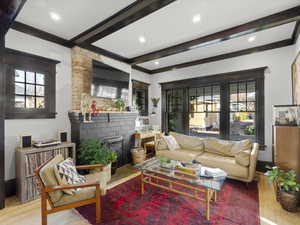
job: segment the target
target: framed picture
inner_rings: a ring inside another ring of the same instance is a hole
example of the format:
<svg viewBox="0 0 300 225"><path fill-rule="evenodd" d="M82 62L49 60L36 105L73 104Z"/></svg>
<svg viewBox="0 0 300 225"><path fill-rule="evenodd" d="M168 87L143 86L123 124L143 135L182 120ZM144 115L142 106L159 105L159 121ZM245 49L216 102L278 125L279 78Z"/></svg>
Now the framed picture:
<svg viewBox="0 0 300 225"><path fill-rule="evenodd" d="M300 105L276 105L274 106L273 107L273 125L278 126L296 126L300 125Z"/></svg>
<svg viewBox="0 0 300 225"><path fill-rule="evenodd" d="M293 104L298 105L300 105L300 52L299 52L295 60L292 65L292 90Z"/></svg>

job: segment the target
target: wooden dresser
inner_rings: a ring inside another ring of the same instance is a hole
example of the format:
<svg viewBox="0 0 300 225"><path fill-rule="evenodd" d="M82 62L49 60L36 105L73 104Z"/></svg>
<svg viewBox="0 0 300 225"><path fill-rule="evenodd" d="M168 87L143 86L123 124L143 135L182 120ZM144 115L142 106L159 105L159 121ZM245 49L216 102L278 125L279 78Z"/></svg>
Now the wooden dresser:
<svg viewBox="0 0 300 225"><path fill-rule="evenodd" d="M275 165L285 170L289 170L291 169L295 170L298 175L298 181L300 178L300 126L274 126L274 161Z"/></svg>

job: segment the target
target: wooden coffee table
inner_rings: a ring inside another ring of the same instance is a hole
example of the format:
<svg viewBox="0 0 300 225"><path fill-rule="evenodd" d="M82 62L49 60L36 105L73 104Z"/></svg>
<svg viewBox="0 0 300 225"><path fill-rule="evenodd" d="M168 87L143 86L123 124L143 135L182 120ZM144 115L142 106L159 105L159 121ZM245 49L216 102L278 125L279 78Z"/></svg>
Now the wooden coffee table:
<svg viewBox="0 0 300 225"><path fill-rule="evenodd" d="M224 183L225 177L220 178L216 179L196 176L190 175L175 169L168 169L161 167L159 159L154 157L142 163L135 166L137 169L141 170L141 194L143 195L145 190L144 186L147 184L182 195L187 196L205 203L206 205L206 219L210 221L210 204L217 201L217 193L221 190ZM204 192L204 197L199 195ZM182 188L189 191L190 192L182 190ZM181 187L180 191L177 187Z"/></svg>

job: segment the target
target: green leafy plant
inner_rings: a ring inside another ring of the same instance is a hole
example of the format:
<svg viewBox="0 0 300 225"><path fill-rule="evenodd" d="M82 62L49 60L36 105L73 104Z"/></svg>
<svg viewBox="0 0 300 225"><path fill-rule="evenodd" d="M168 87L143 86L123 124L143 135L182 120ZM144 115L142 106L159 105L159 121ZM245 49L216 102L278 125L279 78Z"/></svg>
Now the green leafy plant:
<svg viewBox="0 0 300 225"><path fill-rule="evenodd" d="M124 108L125 107L125 103L123 99L120 98L116 100L115 103L115 104L119 111L122 111Z"/></svg>
<svg viewBox="0 0 300 225"><path fill-rule="evenodd" d="M107 145L99 140L95 139L91 139L89 140L84 140L80 145L80 149L78 157L80 163L85 165L92 164L90 165L97 164L107 165L110 163L116 161L117 157L116 153L111 150Z"/></svg>
<svg viewBox="0 0 300 225"><path fill-rule="evenodd" d="M160 100L160 98L151 98L153 105L153 107L157 108L158 106L158 104Z"/></svg>
<svg viewBox="0 0 300 225"><path fill-rule="evenodd" d="M252 126L248 126L244 129L244 133L247 135L255 135L256 130L255 126L251 125Z"/></svg>
<svg viewBox="0 0 300 225"><path fill-rule="evenodd" d="M280 188L282 190L286 192L299 192L300 188L300 184L297 183L296 176L296 172L293 170L286 172L282 170L278 167L273 167L267 166L267 167L269 170L266 174L268 177L269 182L273 182L275 181Z"/></svg>

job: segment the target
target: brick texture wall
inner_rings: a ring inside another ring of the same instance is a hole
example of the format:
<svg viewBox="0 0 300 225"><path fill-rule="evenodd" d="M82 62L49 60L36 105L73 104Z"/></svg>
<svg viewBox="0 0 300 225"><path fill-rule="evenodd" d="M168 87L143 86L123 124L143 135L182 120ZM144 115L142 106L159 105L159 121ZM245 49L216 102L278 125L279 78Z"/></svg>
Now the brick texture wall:
<svg viewBox="0 0 300 225"><path fill-rule="evenodd" d="M90 94L91 90L91 84L93 64L92 63L93 60L102 61L102 56L98 54L89 51L76 46L76 47L72 48L72 111L76 111L80 110L81 102L81 98L83 93ZM114 111L118 110L115 107L114 102L110 99L91 97L90 100L92 103L92 100L96 100L98 107L103 111Z"/></svg>

